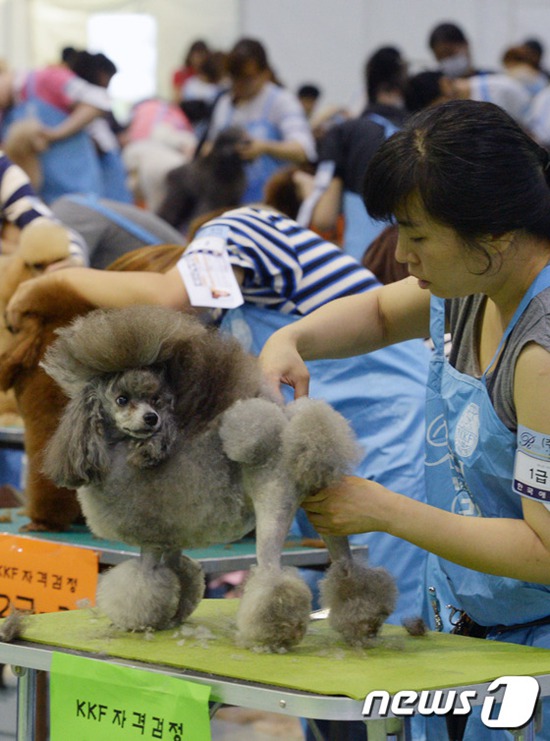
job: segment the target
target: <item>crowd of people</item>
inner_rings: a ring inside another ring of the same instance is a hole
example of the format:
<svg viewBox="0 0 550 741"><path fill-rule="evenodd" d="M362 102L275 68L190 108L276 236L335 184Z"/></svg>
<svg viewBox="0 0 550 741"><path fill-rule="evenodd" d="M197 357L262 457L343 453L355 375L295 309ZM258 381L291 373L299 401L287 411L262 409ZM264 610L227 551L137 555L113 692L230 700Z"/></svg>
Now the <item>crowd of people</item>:
<svg viewBox="0 0 550 741"><path fill-rule="evenodd" d="M455 23L441 23L427 36L434 68L413 72L399 49L386 45L371 52L364 65L364 105L361 111L321 110L322 87L313 81L292 92L278 78L263 42L243 37L225 54L198 39L172 77L172 99L157 98L136 104L128 127L113 119L107 88L116 68L106 57L66 48L59 64L22 75L6 69L0 73L0 104L5 155L0 160L2 247L8 252L7 229L21 229L39 215L68 227L72 262L20 286L7 306L6 319L15 334L26 312L40 312L36 288L68 286L94 306L107 308L138 304L165 305L183 311L202 309L205 320L238 337L259 358L267 378L283 396L313 394L331 402L350 422L365 452L353 476L307 500L294 528L300 535L341 534L369 547L369 561L393 572L401 596L391 622L420 614L430 628L478 635L487 639L550 648L550 403L546 385L550 367L550 78L543 66L543 48L531 38L506 48L498 70L477 70L466 35ZM223 312L193 305L182 266L202 236L221 238L244 303ZM180 261L166 273L103 271L110 262L138 246L180 243ZM414 738L507 738L484 727L474 711L463 728L453 716L417 725ZM364 739L364 725L347 723L339 738ZM320 573L312 569L307 575L315 596ZM546 720L537 738L550 739L550 716Z"/></svg>

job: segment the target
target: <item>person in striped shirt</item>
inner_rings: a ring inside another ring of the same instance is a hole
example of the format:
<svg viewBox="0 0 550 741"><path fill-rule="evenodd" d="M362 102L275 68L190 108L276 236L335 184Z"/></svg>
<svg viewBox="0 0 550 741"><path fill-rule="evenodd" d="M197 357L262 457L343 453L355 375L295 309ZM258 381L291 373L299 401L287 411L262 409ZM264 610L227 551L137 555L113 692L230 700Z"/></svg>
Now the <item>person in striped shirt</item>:
<svg viewBox="0 0 550 741"><path fill-rule="evenodd" d="M365 291L379 284L375 276L333 244L270 207L258 206L234 209L212 219L198 228L185 253L193 249L194 244L214 227L223 229L227 254L245 302L276 310L284 314L304 315L322 304L339 297ZM182 257L179 264L166 273L152 274L148 272L113 272L106 275L93 269L64 271L63 275L43 277L45 281L51 281L52 291L60 285L68 285L99 307L118 307L130 304L161 304L181 310L191 309L189 295L180 273ZM33 280L13 298L12 310L28 311L28 301L32 302Z"/></svg>
<svg viewBox="0 0 550 741"><path fill-rule="evenodd" d="M0 247L2 254L9 254L17 249L19 232L31 223L40 218L49 220L57 224L61 224L49 208L38 196L34 190L26 173L17 165L11 162L4 152L0 151L0 210L1 228ZM63 267L85 265L87 261L87 247L83 238L76 232L65 227L69 237L69 257L65 260L54 263L48 269L53 270Z"/></svg>

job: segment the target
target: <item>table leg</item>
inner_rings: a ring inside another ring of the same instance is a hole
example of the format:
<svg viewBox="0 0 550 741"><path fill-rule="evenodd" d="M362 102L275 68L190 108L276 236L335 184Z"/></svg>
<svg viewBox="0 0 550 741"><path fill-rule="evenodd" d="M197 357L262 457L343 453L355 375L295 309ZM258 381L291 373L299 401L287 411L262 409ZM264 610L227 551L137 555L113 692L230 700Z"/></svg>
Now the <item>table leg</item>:
<svg viewBox="0 0 550 741"><path fill-rule="evenodd" d="M16 666L12 666L12 671L17 677L17 741L34 741L35 737L35 733L34 712L36 704L37 670Z"/></svg>

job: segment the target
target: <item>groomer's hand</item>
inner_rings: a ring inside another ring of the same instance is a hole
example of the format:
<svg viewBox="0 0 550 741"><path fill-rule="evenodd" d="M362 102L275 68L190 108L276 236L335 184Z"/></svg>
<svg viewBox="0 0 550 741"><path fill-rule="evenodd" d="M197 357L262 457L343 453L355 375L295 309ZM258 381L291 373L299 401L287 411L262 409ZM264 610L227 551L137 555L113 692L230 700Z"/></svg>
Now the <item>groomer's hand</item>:
<svg viewBox="0 0 550 741"><path fill-rule="evenodd" d="M265 143L261 140L252 138L248 138L237 145L237 150L240 156L243 160L250 161L254 160L258 157L265 153Z"/></svg>
<svg viewBox="0 0 550 741"><path fill-rule="evenodd" d="M337 484L322 490L316 494L307 498L301 505L304 509L311 523L317 532L322 535L334 535L345 536L353 534L374 531L388 531L387 513L384 504L392 493L381 485L370 480L354 476L346 476Z"/></svg>
<svg viewBox="0 0 550 741"><path fill-rule="evenodd" d="M9 301L6 308L4 318L6 326L11 332L16 333L21 329L22 321L24 315L32 311L32 303L31 299L37 282L43 280L42 276L25 281L19 285Z"/></svg>
<svg viewBox="0 0 550 741"><path fill-rule="evenodd" d="M282 383L294 388L294 399L308 395L310 375L307 367L293 344L286 341L282 334L277 332L268 339L259 356L260 364L265 378L270 387L281 396L280 387Z"/></svg>

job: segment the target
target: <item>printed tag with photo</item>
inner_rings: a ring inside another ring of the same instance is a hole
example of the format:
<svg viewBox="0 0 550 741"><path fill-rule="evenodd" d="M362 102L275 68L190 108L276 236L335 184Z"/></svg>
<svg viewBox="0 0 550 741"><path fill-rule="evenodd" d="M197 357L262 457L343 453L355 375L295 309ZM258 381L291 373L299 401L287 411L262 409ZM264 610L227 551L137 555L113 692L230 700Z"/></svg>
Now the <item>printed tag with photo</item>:
<svg viewBox="0 0 550 741"><path fill-rule="evenodd" d="M244 300L227 253L226 247L227 227L212 226L201 230L198 237L192 241L179 262L178 267L189 297L191 305L197 307L224 309L233 309L243 304Z"/></svg>

